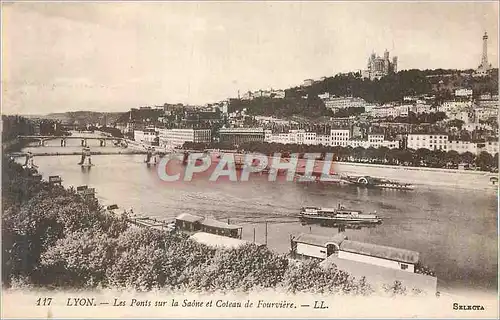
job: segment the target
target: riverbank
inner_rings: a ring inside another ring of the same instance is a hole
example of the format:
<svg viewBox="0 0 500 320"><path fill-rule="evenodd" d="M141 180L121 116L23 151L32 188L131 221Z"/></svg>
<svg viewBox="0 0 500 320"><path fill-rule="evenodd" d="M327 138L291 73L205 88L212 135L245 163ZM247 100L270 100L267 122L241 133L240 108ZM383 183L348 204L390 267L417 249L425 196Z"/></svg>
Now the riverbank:
<svg viewBox="0 0 500 320"><path fill-rule="evenodd" d="M375 177L398 180L403 183L410 183L418 187L436 187L465 189L482 190L488 190L494 192L498 192L498 184L494 185L490 180L491 177L498 177L498 174L481 171L475 171L418 167L390 166L371 164L363 164L355 163L339 162L334 164L335 171L341 174L364 175Z"/></svg>
<svg viewBox="0 0 500 320"><path fill-rule="evenodd" d="M477 190L486 190L489 192L498 192L498 184L493 184L490 180L490 178L499 176L498 173L494 173L483 171L448 169L421 167L400 166L377 164L349 162L334 162L330 163L320 160L316 160L313 167L312 172L317 173L322 173L325 168L330 168L330 173L341 175L356 175L395 180L402 183L412 184L416 187L431 187L454 188ZM306 165L306 159L299 159L297 166L297 173L303 173ZM235 162L244 161L246 154L238 153L234 153ZM219 152L210 152L212 163L219 162ZM286 159L281 159L269 157L268 163L286 161Z"/></svg>

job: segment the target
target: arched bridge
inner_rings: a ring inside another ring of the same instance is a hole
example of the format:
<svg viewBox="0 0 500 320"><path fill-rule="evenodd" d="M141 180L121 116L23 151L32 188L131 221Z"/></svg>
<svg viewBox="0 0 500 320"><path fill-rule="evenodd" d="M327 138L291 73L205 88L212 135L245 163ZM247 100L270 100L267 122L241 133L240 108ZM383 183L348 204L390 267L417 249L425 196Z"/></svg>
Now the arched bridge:
<svg viewBox="0 0 500 320"><path fill-rule="evenodd" d="M26 139L38 141L40 146L45 146L45 141L50 140L61 139L61 147L66 146L66 140L71 139L81 139L81 146L87 146L87 140L100 140L100 146L106 146L106 141L112 140L116 143L120 143L126 140L123 138L104 136L72 136L74 135L68 136L55 136L23 135L19 135L17 139Z"/></svg>

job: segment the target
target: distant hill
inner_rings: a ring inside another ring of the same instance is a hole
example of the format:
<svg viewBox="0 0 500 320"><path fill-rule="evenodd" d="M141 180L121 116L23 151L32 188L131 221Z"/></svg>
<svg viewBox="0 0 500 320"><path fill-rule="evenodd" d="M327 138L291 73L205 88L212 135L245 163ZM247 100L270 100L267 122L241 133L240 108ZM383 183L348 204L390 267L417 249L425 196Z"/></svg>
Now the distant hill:
<svg viewBox="0 0 500 320"><path fill-rule="evenodd" d="M305 118L313 118L332 115L318 96L326 92L336 96L350 96L362 98L369 103L380 104L401 101L404 96L425 95L435 95L437 103L452 98L455 89L464 88L473 89L475 96L484 93L498 94L498 69L493 69L488 77L476 78L472 76L473 70L449 70L438 69L434 70L405 70L384 77L379 80L363 79L359 73L338 74L316 82L309 86L302 86L285 89L285 99L277 99L265 97L261 97L250 100L230 99L229 112L246 109L249 114L254 115L276 116L282 118L294 116L301 116Z"/></svg>
<svg viewBox="0 0 500 320"><path fill-rule="evenodd" d="M65 124L80 124L78 125L96 124L97 123L102 125L106 123L107 125L112 124L116 122L125 112L103 112L81 111L74 112L53 113L39 117L41 118L55 120L60 121Z"/></svg>

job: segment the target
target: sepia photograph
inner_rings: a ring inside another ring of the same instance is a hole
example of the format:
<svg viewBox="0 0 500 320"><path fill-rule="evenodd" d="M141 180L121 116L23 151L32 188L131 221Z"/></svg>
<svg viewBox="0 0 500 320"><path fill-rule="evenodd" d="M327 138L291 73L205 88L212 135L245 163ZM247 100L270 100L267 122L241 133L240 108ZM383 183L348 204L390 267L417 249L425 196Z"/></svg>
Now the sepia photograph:
<svg viewBox="0 0 500 320"><path fill-rule="evenodd" d="M1 144L1 244L2 318L66 319L71 318L174 318L178 319L241 318L462 318L499 319L498 273L499 27L499 1L5 1L1 1Z"/></svg>

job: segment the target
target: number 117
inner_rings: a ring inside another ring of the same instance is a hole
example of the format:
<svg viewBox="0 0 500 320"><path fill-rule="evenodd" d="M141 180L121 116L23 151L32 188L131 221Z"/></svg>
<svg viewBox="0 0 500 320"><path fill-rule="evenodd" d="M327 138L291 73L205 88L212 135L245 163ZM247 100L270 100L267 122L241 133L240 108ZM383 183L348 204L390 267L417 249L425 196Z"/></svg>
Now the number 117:
<svg viewBox="0 0 500 320"><path fill-rule="evenodd" d="M50 306L52 299L53 298L40 298L38 299L37 300L37 301L36 305L39 306Z"/></svg>

